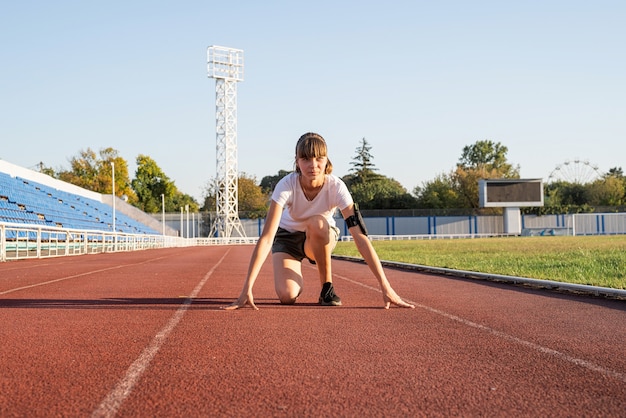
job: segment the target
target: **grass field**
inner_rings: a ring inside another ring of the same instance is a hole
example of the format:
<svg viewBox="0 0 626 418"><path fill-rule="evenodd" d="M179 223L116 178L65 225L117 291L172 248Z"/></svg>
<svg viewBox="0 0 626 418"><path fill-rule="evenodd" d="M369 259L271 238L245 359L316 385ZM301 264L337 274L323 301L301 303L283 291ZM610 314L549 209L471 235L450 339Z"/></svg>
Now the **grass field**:
<svg viewBox="0 0 626 418"><path fill-rule="evenodd" d="M417 240L405 241L372 241L379 257L383 260L496 274L508 275L622 289L626 289L626 235L615 236L594 236L574 237L568 236L459 239ZM333 254L360 257L353 242L339 242Z"/></svg>

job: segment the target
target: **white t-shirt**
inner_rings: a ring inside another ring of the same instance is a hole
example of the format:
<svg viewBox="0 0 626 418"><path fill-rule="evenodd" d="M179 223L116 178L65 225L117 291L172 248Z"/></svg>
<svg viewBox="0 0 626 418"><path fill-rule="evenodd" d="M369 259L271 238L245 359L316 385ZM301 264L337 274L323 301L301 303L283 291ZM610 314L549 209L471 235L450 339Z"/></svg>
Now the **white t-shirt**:
<svg viewBox="0 0 626 418"><path fill-rule="evenodd" d="M337 208L343 210L354 202L345 183L337 176L330 174L326 174L324 185L318 194L312 201L308 201L301 187L298 172L292 172L277 183L272 195L272 200L284 208L279 226L291 232L306 230L306 220L312 216L317 215L324 216L328 221L330 226L336 226L333 216Z"/></svg>

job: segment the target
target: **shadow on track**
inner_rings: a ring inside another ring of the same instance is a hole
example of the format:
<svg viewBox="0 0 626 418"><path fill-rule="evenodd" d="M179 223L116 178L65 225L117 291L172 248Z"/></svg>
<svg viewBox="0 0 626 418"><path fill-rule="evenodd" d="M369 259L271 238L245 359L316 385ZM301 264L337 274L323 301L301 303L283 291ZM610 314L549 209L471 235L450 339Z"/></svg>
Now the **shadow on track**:
<svg viewBox="0 0 626 418"><path fill-rule="evenodd" d="M175 298L114 298L92 299L0 299L0 309L117 309L140 310L168 310L177 309L190 299L186 295ZM350 309L384 309L379 306L348 306L332 307L322 306L314 302L299 302L293 305L284 305L272 298L255 299L256 304L264 309L321 309L325 310ZM222 308L231 304L235 300L231 298L193 298L189 309L223 310Z"/></svg>
<svg viewBox="0 0 626 418"><path fill-rule="evenodd" d="M185 296L181 296L176 298L115 298L93 299L0 299L0 309L18 308L35 309L176 309L185 304L189 297ZM216 299L194 298L189 309L210 307L213 309L217 309L232 302L232 299Z"/></svg>

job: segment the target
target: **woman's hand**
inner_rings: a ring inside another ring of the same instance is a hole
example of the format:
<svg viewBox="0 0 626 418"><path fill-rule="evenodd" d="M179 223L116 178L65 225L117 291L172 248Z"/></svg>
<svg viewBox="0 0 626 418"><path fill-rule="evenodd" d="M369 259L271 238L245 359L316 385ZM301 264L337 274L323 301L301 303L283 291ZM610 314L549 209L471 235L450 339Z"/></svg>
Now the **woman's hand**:
<svg viewBox="0 0 626 418"><path fill-rule="evenodd" d="M226 310L234 310L242 308L248 305L255 310L259 310L259 308L255 305L253 296L251 291L246 293L242 293L238 300L232 304L222 308Z"/></svg>
<svg viewBox="0 0 626 418"><path fill-rule="evenodd" d="M399 307L415 309L414 305L406 302L399 297L392 288L389 287L383 291L383 299L385 304L384 308L389 310L390 305L393 304Z"/></svg>

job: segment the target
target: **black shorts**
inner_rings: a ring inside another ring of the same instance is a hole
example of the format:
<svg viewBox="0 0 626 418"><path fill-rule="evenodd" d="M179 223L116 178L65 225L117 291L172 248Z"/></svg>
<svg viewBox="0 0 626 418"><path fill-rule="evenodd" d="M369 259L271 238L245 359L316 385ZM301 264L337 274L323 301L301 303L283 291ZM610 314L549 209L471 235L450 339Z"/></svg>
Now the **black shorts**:
<svg viewBox="0 0 626 418"><path fill-rule="evenodd" d="M306 233L301 231L291 232L279 227L276 233L272 247L272 253L282 252L288 254L297 260L302 261L306 256L304 250L304 245L306 237Z"/></svg>
<svg viewBox="0 0 626 418"><path fill-rule="evenodd" d="M315 261L307 257L304 250L304 245L306 238L306 233L301 231L291 232L279 227L276 233L272 247L272 253L276 253L280 252L288 254L298 261L302 261L306 257L311 263L315 264ZM335 227L330 227L335 233L335 244L339 236L339 230Z"/></svg>

